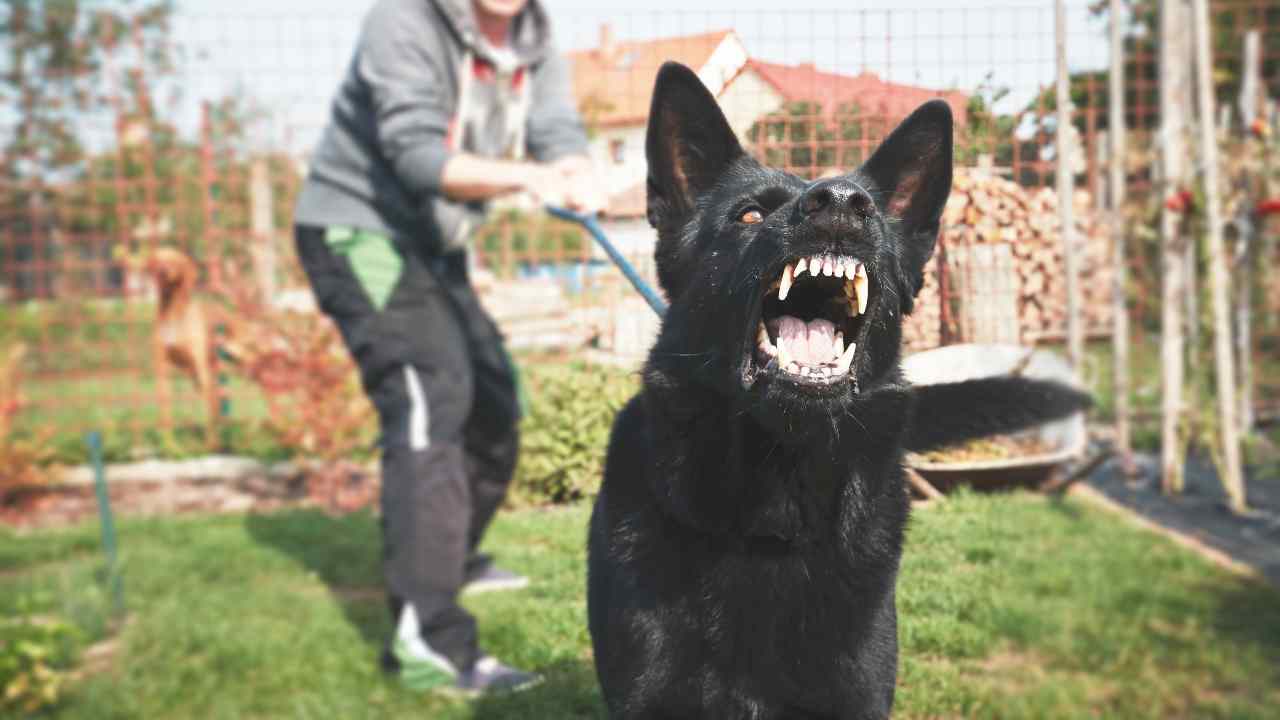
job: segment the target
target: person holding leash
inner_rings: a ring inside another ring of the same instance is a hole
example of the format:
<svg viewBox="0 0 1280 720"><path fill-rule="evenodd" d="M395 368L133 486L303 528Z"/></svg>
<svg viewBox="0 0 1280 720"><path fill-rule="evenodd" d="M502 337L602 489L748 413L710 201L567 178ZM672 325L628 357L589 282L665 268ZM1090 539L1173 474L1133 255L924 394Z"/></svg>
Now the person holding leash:
<svg viewBox="0 0 1280 720"><path fill-rule="evenodd" d="M382 477L381 510L385 580L395 628L382 655L382 666L416 687L452 686L467 691L516 689L537 679L484 654L478 646L475 619L457 603L459 591L520 587L526 580L496 567L476 550L511 481L518 451L516 378L497 327L481 306L469 280L466 244L492 198L528 190L547 203L593 213L602 205L587 156L587 137L572 98L568 64L552 47L549 20L538 0L378 0L366 17L354 56L333 102L330 121L315 154L295 211L296 246L320 308L336 322L379 416Z"/></svg>

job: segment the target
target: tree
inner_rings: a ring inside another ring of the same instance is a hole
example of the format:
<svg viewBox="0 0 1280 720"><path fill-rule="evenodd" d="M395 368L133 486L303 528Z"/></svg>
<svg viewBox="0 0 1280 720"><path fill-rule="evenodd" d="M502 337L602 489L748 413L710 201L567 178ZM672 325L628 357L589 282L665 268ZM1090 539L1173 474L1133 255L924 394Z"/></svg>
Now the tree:
<svg viewBox="0 0 1280 720"><path fill-rule="evenodd" d="M13 126L0 148L0 191L11 216L6 218L10 247L0 249L0 271L13 281L18 296L54 294L59 280L55 268L67 252L57 214L59 186L82 176L86 166L85 146L93 127L108 124L94 121L135 110L141 99L137 94L151 78L171 71L175 52L167 40L171 7L166 0L150 0L139 3L82 3L77 0L8 0L0 11L0 35L6 38L4 67L0 75L0 106L12 109Z"/></svg>
<svg viewBox="0 0 1280 720"><path fill-rule="evenodd" d="M125 45L133 46L135 63L128 69L138 78L150 78L173 70L174 50L167 40L171 7L166 0L153 0L139 4L82 3L77 0L7 0L7 14L0 16L0 34L8 38L7 64L0 76L0 104L16 110L16 123L0 157L5 181L30 180L76 166L82 158L86 116L127 103L140 84L110 77L112 69L123 71Z"/></svg>

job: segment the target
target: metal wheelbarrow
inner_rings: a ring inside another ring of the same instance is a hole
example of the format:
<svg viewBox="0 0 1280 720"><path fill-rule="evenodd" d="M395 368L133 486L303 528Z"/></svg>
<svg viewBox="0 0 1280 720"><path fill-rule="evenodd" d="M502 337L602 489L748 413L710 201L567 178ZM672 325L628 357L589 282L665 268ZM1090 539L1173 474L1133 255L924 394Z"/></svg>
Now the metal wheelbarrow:
<svg viewBox="0 0 1280 720"><path fill-rule="evenodd" d="M1032 440L1036 450L1030 453L987 459L940 459L935 452L928 457L908 453L907 464L937 488L944 491L961 484L987 489L1018 487L1041 487L1067 463L1081 458L1088 446L1084 412L1011 435L1016 440ZM907 357L902 364L907 380L918 385L945 383L1015 373L1030 378L1054 380L1076 387L1082 387L1079 378L1065 359L1050 351L1013 345L981 344L957 344L922 352Z"/></svg>

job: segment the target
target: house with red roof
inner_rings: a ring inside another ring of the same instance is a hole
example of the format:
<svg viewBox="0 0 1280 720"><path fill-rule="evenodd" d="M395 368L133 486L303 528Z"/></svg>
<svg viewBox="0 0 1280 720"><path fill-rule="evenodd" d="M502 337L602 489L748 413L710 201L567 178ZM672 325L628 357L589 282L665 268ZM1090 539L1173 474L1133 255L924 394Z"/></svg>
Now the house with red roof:
<svg viewBox="0 0 1280 720"><path fill-rule="evenodd" d="M943 91L886 81L871 71L850 75L818 70L813 63L787 65L750 59L717 96L731 119L740 116L746 127L735 127L741 134L763 115L779 111L786 104L805 103L813 107L819 117L830 120L840 113L856 112L861 117L881 119L891 128L926 101L937 98L945 100L951 107L958 125L964 125L968 95L958 91Z"/></svg>
<svg viewBox="0 0 1280 720"><path fill-rule="evenodd" d="M874 142L924 101L940 97L951 105L958 124L963 125L968 97L959 91L943 91L889 82L868 71L852 76L818 69L812 63L788 65L752 59L733 30L642 41L616 41L608 24L601 27L599 47L569 54L578 106L592 135L591 154L602 172L611 198L609 216L635 218L644 216L645 132L653 83L660 65L670 59L692 68L720 102L728 120L746 146L752 125L797 103L807 103L817 114L817 119L838 126L838 115L856 107L858 117L869 123L868 142Z"/></svg>
<svg viewBox="0 0 1280 720"><path fill-rule="evenodd" d="M591 151L611 195L618 194L643 181L645 174L644 140L653 84L659 67L666 61L679 62L693 69L712 92L718 94L749 60L745 48L732 29L692 35L641 41L619 41L614 39L610 25L601 26L598 47L569 53L574 89L580 111L592 135Z"/></svg>

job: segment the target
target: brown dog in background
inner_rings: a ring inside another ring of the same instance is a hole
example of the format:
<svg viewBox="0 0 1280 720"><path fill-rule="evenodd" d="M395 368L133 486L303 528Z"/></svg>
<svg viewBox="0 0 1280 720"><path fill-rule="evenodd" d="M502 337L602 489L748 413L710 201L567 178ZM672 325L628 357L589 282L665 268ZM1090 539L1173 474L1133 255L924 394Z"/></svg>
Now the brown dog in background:
<svg viewBox="0 0 1280 720"><path fill-rule="evenodd" d="M191 378L206 405L209 436L213 439L219 411L219 395L214 374L214 345L210 329L210 317L204 303L193 294L200 273L197 264L182 251L168 247L159 247L145 254L141 269L152 277L158 289L159 300L152 341L157 393L164 427L172 428L172 394L170 370L175 369Z"/></svg>

